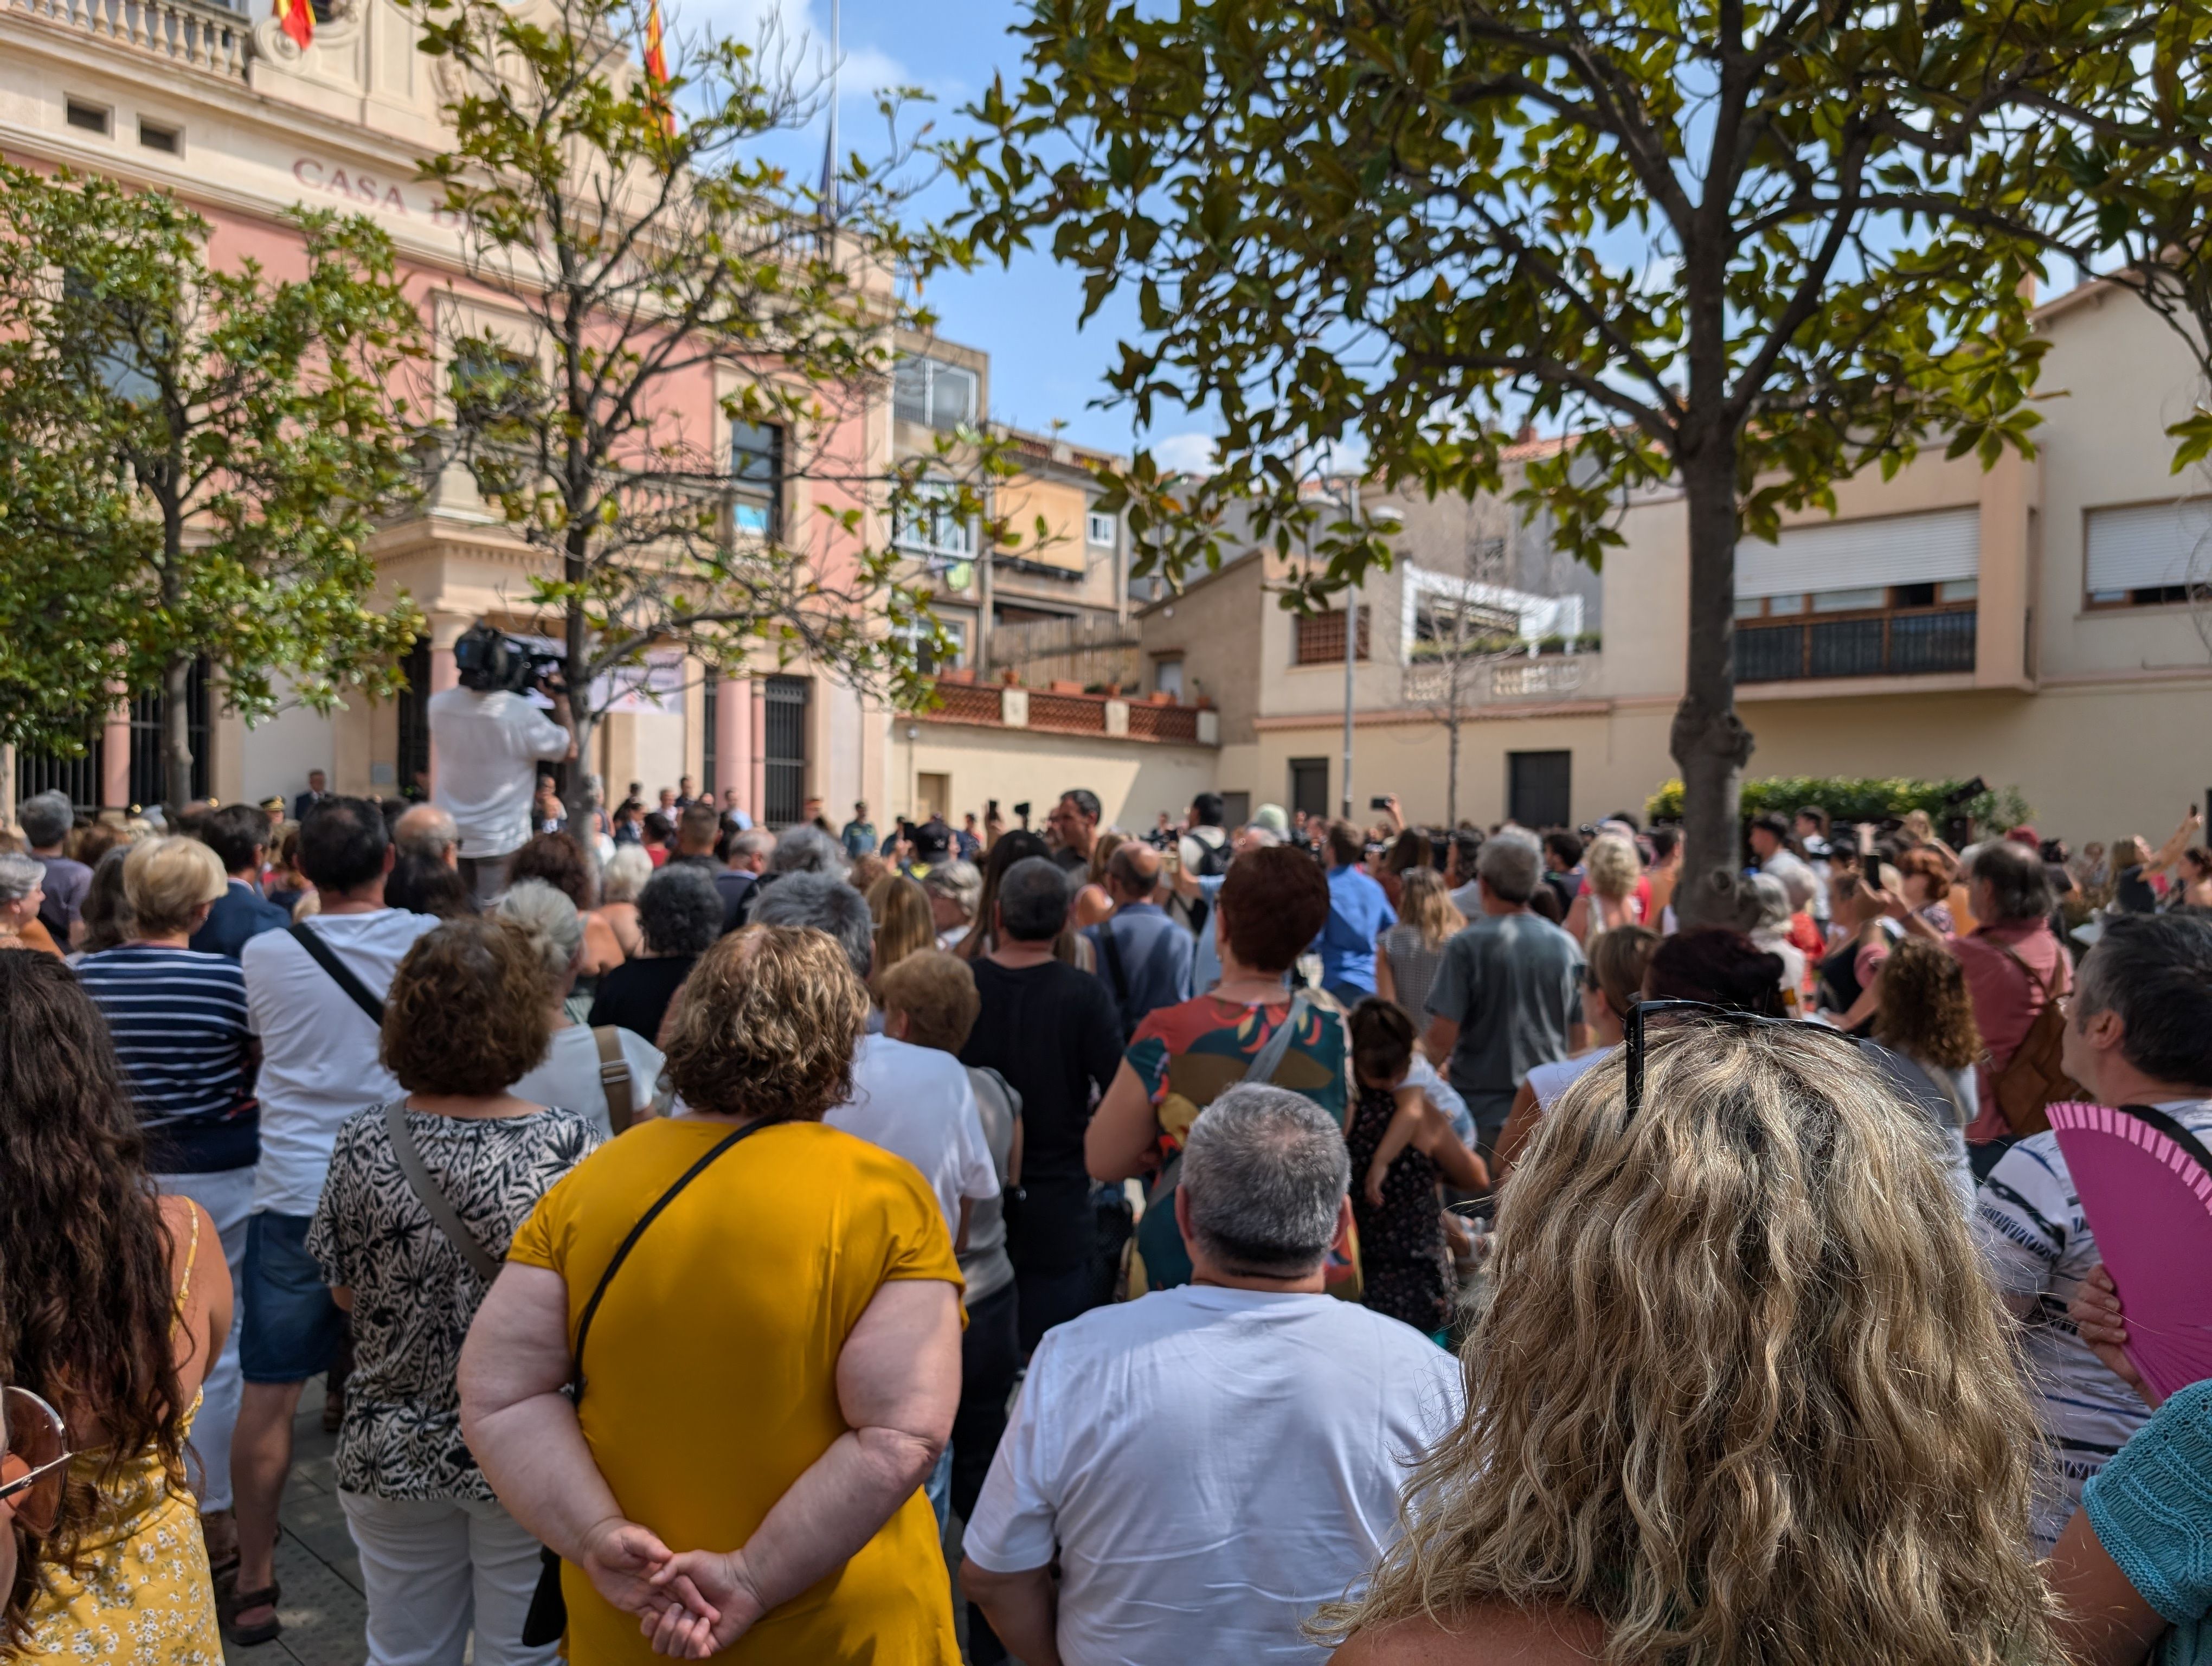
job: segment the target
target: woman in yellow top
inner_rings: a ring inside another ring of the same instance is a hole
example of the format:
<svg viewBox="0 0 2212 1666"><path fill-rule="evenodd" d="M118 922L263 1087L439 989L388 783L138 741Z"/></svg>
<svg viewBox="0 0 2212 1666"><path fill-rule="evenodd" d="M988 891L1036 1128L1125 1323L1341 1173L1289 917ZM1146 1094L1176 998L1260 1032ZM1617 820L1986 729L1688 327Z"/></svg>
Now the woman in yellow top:
<svg viewBox="0 0 2212 1666"><path fill-rule="evenodd" d="M573 1666L677 1656L763 1662L870 1662L881 1666L953 1666L957 1659L947 1574L923 1484L948 1439L960 1389L960 1276L941 1213L922 1177L904 1160L819 1122L850 1092L850 1063L870 1003L840 948L819 932L757 925L722 939L692 971L666 1061L684 1114L641 1124L601 1148L549 1191L520 1231L471 1330L459 1369L464 1436L504 1505L562 1558ZM564 1397L577 1329L617 1248L678 1181L738 1130L747 1131L666 1202L607 1285L584 1342L580 1407Z"/></svg>
<svg viewBox="0 0 2212 1666"><path fill-rule="evenodd" d="M0 1657L60 1666L219 1666L223 1658L210 1570L195 1499L185 1487L183 1453L203 1380L229 1334L233 1290L215 1225L203 1207L184 1196L156 1196L145 1169L137 1116L102 1017L71 970L48 955L0 955L0 1055L9 1064L0 1097L0 1309L10 1321L0 1379L42 1397L62 1419L46 1449L72 1450L57 1511L52 1493L20 1518L39 1537L8 1594Z"/></svg>

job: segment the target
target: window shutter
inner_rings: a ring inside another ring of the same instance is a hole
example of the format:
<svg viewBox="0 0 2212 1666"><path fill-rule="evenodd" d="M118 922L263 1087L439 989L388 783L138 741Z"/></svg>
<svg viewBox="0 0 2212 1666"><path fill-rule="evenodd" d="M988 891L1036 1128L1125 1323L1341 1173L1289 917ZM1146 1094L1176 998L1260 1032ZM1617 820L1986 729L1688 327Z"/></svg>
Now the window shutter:
<svg viewBox="0 0 2212 1666"><path fill-rule="evenodd" d="M1966 508L1785 529L1777 544L1746 538L1736 550L1736 594L1740 599L1975 579L1978 572L1979 510Z"/></svg>
<svg viewBox="0 0 2212 1666"><path fill-rule="evenodd" d="M2212 501L2198 500L2090 510L2086 518L2085 591L2093 595L2203 582L2212 571Z"/></svg>

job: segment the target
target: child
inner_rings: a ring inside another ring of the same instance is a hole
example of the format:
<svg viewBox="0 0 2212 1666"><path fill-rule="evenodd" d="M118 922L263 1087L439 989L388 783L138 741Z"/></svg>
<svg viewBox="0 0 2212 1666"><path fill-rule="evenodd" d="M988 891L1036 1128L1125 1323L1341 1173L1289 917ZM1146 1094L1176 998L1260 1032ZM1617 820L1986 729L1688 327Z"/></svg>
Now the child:
<svg viewBox="0 0 2212 1666"><path fill-rule="evenodd" d="M1431 1104L1422 1080L1421 1061L1414 1050L1413 1027L1395 1004L1372 1000L1361 1002L1351 1017L1355 1083L1363 1094L1390 1092L1395 1103L1388 1125L1367 1170L1363 1189L1368 1204L1381 1207L1384 1179L1392 1166L1421 1134L1425 1122L1431 1117L1446 1118L1443 1108ZM1469 1152L1468 1158L1483 1175L1466 1189L1485 1190L1490 1183L1481 1158ZM1369 1007L1386 1008L1401 1020L1395 1024L1380 1012L1367 1013Z"/></svg>
<svg viewBox="0 0 2212 1666"><path fill-rule="evenodd" d="M1454 1284L1437 1190L1440 1177L1472 1191L1487 1189L1489 1174L1480 1158L1462 1143L1441 1113L1430 1107L1418 1083L1410 1079L1414 1055L1413 1021L1393 1002L1370 998L1353 1008L1349 1022L1357 1093L1346 1136L1356 1174L1364 1175L1353 1196L1364 1304L1441 1338L1449 1328Z"/></svg>

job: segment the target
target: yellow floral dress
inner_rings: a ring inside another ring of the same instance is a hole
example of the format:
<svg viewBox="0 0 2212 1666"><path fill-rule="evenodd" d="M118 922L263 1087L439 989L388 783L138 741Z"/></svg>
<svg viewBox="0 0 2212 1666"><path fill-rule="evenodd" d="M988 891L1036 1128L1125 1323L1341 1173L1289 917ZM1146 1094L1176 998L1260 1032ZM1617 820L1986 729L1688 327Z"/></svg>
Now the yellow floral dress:
<svg viewBox="0 0 2212 1666"><path fill-rule="evenodd" d="M80 1538L75 1572L47 1564L27 1615L32 1640L20 1660L66 1666L217 1666L224 1660L211 1578L195 1499L152 1451L130 1462L100 1497L98 1517ZM105 1453L80 1454L72 1465L71 1486L91 1486L98 1480ZM185 1309L198 1238L198 1212L176 1302L180 1319ZM198 1395L185 1420L186 1433L200 1404Z"/></svg>

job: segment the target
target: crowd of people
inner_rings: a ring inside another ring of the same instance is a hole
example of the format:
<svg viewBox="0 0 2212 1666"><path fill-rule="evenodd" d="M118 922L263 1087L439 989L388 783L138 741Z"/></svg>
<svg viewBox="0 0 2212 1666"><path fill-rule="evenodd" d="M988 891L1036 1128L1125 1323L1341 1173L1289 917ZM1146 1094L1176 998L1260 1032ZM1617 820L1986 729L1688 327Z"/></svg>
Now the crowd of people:
<svg viewBox="0 0 2212 1666"><path fill-rule="evenodd" d="M2063 1101L2147 1107L2185 1138L2212 1142L2212 860L2194 834L2070 852L2025 827L1942 840L1924 817L1840 828L1816 808L1751 819L1741 869L1687 873L1674 830L1620 816L1578 830L1332 821L1263 806L1233 828L1214 793L1132 836L1078 787L1042 818L806 819L774 830L680 784L573 817L538 775L566 731L532 712L440 763L501 773L408 806L308 790L291 804L191 807L175 826L84 819L55 795L27 800L1 854L0 1128L0 1392L1 1656L190 1665L282 1634L276 1547L301 1397L319 1380L377 1666L706 1658L1056 1663L1202 1661L2048 1663L2212 1661L2212 1384L2158 1395L2130 1351L2126 1281L2106 1268L2048 1111Z"/></svg>

